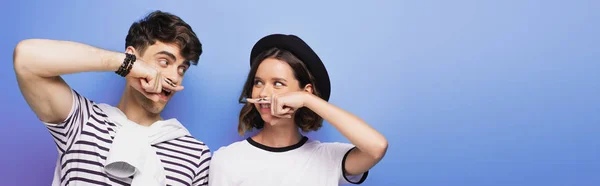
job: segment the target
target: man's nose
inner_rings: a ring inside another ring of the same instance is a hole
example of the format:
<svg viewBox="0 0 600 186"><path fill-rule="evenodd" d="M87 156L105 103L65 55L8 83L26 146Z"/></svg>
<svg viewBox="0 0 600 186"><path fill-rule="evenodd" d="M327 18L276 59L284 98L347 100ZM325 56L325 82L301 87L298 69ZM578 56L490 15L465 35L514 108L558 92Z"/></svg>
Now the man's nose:
<svg viewBox="0 0 600 186"><path fill-rule="evenodd" d="M167 69L161 73L166 78L172 82L178 86L181 80L181 76L177 73L177 69L173 70L171 69ZM175 72L170 72L173 71ZM169 72L166 72L167 71Z"/></svg>

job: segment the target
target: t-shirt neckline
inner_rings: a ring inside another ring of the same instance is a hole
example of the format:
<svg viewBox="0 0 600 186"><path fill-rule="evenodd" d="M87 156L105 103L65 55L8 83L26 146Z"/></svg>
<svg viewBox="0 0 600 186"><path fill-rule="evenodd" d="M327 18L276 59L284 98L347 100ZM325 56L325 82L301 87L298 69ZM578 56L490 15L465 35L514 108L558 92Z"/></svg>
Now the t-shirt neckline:
<svg viewBox="0 0 600 186"><path fill-rule="evenodd" d="M270 147L259 143L255 141L250 137L247 138L248 143L252 145L253 146L266 151L273 152L284 152L293 150L298 148L305 144L308 140L308 137L304 136L303 136L301 140L297 143L289 146L283 147Z"/></svg>

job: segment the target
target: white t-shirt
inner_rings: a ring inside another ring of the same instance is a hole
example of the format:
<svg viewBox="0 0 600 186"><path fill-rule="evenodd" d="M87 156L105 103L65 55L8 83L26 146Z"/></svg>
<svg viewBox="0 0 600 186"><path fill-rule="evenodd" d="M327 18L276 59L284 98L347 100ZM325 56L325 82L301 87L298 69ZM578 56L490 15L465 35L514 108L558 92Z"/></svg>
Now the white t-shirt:
<svg viewBox="0 0 600 186"><path fill-rule="evenodd" d="M323 143L304 137L299 143L291 146L279 148L268 147L258 143L250 138L243 141L236 142L226 147L222 147L213 153L209 171L209 186L336 186L349 183L358 184L362 183L368 175L368 171L360 175L354 176L346 176L343 172L343 164L347 155L354 147L353 145L344 143Z"/></svg>

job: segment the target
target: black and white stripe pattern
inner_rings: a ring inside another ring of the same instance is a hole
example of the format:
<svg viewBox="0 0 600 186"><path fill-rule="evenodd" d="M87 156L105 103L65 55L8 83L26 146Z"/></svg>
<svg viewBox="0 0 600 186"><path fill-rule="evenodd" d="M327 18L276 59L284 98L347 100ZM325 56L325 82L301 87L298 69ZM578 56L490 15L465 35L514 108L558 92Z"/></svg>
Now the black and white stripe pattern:
<svg viewBox="0 0 600 186"><path fill-rule="evenodd" d="M60 165L60 185L130 185L132 177L125 179L116 178L106 174L103 169L110 148L115 135L119 128L107 116L94 102L80 95L73 90L73 107L68 117L64 122L57 124L45 124L53 137L59 151ZM153 145L161 161L165 171L168 185L187 185L192 186L208 184L208 170L211 157L211 153L207 145L191 136L185 136L173 140Z"/></svg>

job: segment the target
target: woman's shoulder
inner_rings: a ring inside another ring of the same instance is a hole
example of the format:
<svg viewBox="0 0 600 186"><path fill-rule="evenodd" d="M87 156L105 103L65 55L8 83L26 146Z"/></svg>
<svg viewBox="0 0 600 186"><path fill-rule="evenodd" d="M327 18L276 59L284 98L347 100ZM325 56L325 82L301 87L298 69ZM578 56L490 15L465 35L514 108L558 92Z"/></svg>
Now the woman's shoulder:
<svg viewBox="0 0 600 186"><path fill-rule="evenodd" d="M214 152L213 151L213 156L229 156L239 154L244 152L249 146L248 142L245 140L239 140L241 141L234 142L226 146L223 146L218 149Z"/></svg>
<svg viewBox="0 0 600 186"><path fill-rule="evenodd" d="M337 156L343 155L348 152L355 147L354 145L350 143L338 142L322 142L315 140L308 140L310 141L306 143L306 147L312 151L312 152L322 154L322 155Z"/></svg>
<svg viewBox="0 0 600 186"><path fill-rule="evenodd" d="M340 148L342 149L346 149L354 147L354 145L350 143L338 142L323 142L316 140L308 140L306 144L306 146L309 146L314 148L325 149L336 149Z"/></svg>

